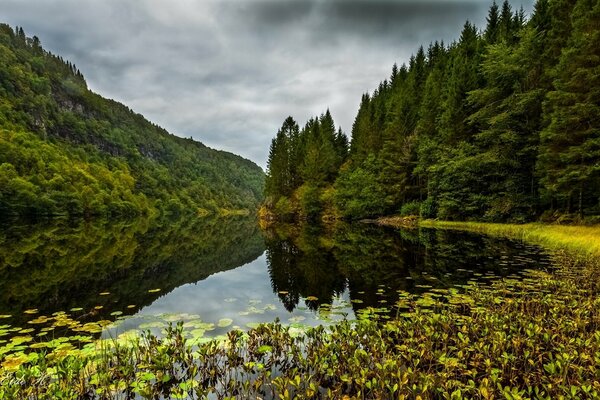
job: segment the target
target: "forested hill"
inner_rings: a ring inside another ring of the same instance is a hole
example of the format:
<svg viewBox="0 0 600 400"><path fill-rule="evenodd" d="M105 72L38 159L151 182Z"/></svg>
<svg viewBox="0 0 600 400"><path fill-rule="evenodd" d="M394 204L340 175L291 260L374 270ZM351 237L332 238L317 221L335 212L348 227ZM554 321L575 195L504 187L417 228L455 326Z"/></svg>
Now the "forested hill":
<svg viewBox="0 0 600 400"><path fill-rule="evenodd" d="M352 138L347 156L342 160L330 157L321 158L319 169L328 173L317 176L309 174L316 156L305 151L307 141L297 139L297 129L288 129L296 124L290 117L272 142L266 185L266 208L285 218L297 217L312 218L327 215L361 218L398 213L459 220L515 221L544 220L598 220L600 213L600 2L596 0L538 0L530 18L507 3L490 5L486 29L480 30L467 21L458 40L450 44L436 42L418 49L407 65L393 67L391 75L372 93L363 96L352 130ZM336 153L346 154L345 142L341 144ZM298 162L297 153L307 155Z"/></svg>
<svg viewBox="0 0 600 400"><path fill-rule="evenodd" d="M198 142L174 136L118 102L106 99L88 90L84 77L73 64L44 50L37 37L27 38L22 28L13 29L6 25L0 25L0 215L130 215L154 213L217 213L256 209L262 200L264 176L262 169L252 162L230 153L213 150Z"/></svg>

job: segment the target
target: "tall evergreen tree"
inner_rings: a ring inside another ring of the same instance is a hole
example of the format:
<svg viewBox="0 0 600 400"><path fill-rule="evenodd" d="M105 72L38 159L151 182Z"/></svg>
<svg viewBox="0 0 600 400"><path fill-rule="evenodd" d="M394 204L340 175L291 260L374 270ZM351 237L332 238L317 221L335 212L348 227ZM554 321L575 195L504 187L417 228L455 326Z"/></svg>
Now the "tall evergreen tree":
<svg viewBox="0 0 600 400"><path fill-rule="evenodd" d="M489 10L488 15L486 20L487 24L484 36L487 43L493 44L497 42L498 38L499 38L500 26L499 8L495 0Z"/></svg>
<svg viewBox="0 0 600 400"><path fill-rule="evenodd" d="M600 2L593 0L579 0L573 11L573 30L567 46L563 51L558 65L555 70L554 90L548 93L546 108L550 121L549 125L542 133L542 150L540 154L540 165L543 171L541 180L547 195L556 200L560 206L568 212L577 211L582 217L586 208L591 208L596 213L600 207L600 104L600 17Z"/></svg>

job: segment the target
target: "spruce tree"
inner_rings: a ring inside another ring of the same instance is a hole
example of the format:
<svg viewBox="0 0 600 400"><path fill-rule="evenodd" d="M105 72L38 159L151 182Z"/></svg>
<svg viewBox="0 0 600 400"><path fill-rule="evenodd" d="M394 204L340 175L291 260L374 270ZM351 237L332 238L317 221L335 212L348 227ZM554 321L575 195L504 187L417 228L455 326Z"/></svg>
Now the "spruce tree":
<svg viewBox="0 0 600 400"><path fill-rule="evenodd" d="M547 195L556 200L563 209L568 212L577 211L582 217L587 206L597 212L599 204L600 172L600 87L600 4L594 0L579 0L573 10L573 30L567 46L563 51L558 65L555 70L554 90L548 93L545 106L549 119L549 125L542 133L542 150L540 154L540 165L543 169L541 181Z"/></svg>

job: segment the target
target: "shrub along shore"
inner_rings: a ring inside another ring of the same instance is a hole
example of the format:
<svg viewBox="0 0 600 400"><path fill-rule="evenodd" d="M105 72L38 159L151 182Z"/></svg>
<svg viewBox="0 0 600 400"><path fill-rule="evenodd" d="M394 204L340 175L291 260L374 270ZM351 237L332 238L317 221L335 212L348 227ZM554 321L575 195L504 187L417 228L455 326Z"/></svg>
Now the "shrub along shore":
<svg viewBox="0 0 600 400"><path fill-rule="evenodd" d="M487 224L421 221L421 226L471 230L488 234L518 238L540 244L553 251L556 268L550 271L530 271L524 280L501 279L485 284L472 283L460 289L433 289L422 296L399 292L399 301L391 313L365 313L366 317L328 327L319 327L301 332L278 323L263 325L249 332L232 331L225 340L192 346L179 326L170 328L163 340L147 333L126 342L101 342L96 351L59 357L37 353L16 368L5 360L0 375L0 398L132 398L136 395L146 398L230 398L452 398L511 399L600 398L600 227Z"/></svg>

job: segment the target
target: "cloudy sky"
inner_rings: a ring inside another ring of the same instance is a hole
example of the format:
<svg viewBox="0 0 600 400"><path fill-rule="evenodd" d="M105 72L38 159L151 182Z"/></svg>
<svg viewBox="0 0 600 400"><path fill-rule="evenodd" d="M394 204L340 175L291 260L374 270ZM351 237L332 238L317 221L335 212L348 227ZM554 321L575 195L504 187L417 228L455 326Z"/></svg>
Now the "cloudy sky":
<svg viewBox="0 0 600 400"><path fill-rule="evenodd" d="M310 117L330 109L337 124L349 133L362 93L372 90L389 75L393 63L404 64L419 46L440 39L450 42L458 37L463 23L468 19L482 29L491 0L154 0L0 0L0 19L12 26L21 25L29 36L37 35L45 48L75 63L85 76L91 89L106 97L120 101L176 135L195 138L212 147L234 152L265 166L270 140L286 117L291 114L301 125ZM534 0L511 0L514 8L523 7L529 13Z"/></svg>

